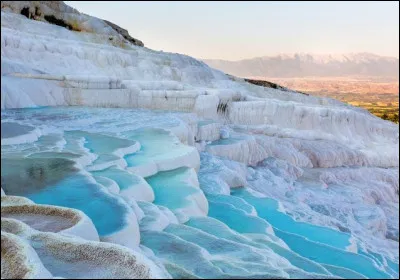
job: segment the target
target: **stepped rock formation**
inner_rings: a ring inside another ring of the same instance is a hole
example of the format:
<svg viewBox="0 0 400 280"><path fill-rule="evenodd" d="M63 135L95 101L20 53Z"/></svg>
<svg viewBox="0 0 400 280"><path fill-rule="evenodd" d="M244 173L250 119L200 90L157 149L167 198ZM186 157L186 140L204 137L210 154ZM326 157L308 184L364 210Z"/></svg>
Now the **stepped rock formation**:
<svg viewBox="0 0 400 280"><path fill-rule="evenodd" d="M353 278L399 278L399 126L332 99L313 97L285 89L257 86L209 67L204 63L184 55L153 51L144 47L121 28L79 12L58 1L1 1L1 192L2 278Z"/></svg>

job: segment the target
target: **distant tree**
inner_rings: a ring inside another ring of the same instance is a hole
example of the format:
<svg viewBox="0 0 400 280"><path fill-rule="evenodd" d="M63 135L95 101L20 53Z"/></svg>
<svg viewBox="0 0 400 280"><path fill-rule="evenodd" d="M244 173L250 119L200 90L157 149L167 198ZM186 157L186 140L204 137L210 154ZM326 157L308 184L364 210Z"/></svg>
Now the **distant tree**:
<svg viewBox="0 0 400 280"><path fill-rule="evenodd" d="M399 123L399 117L398 113L397 113L393 114L393 116L392 121L396 123Z"/></svg>
<svg viewBox="0 0 400 280"><path fill-rule="evenodd" d="M386 112L380 117L385 120L389 120L389 117Z"/></svg>

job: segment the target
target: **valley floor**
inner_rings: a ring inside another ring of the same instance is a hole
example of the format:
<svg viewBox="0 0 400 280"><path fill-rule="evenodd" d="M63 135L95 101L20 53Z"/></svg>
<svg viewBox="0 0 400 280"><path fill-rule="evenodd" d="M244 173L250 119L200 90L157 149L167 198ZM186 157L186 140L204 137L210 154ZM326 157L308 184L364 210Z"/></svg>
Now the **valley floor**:
<svg viewBox="0 0 400 280"><path fill-rule="evenodd" d="M328 78L314 77L312 78L262 78L289 88L317 96L334 98L343 102L366 109L371 113L383 119L392 121L399 124L399 84L397 78L387 79L374 77L366 78Z"/></svg>

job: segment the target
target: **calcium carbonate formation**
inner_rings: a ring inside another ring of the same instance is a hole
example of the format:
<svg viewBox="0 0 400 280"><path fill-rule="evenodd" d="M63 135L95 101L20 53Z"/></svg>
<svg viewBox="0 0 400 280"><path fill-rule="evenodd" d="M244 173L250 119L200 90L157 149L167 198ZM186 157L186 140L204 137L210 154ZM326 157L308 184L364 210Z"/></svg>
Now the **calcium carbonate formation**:
<svg viewBox="0 0 400 280"><path fill-rule="evenodd" d="M325 278L399 278L399 127L359 109L331 99L309 96L292 91L260 87L220 72L188 56L150 50L123 29L111 23L83 14L58 1L2 1L1 6L1 245L1 278Z"/></svg>

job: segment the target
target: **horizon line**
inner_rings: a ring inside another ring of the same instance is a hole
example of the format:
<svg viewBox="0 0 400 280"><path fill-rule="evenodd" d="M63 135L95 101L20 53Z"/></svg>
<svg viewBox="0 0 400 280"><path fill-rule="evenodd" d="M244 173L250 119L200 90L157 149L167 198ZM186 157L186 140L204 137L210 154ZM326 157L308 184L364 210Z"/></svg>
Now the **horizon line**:
<svg viewBox="0 0 400 280"><path fill-rule="evenodd" d="M324 56L342 56L360 54L365 54L377 56L383 58L390 58L399 59L399 56L393 56L383 55L375 53L369 52L362 51L358 52L354 52L332 53L324 53L302 52L295 52L279 53L260 56L250 57L246 58L242 58L234 60L225 59L217 58L203 58L191 56L199 60L217 60L229 62L237 62L245 60L250 60L260 58L272 57L283 56L293 56L297 54L303 55Z"/></svg>

